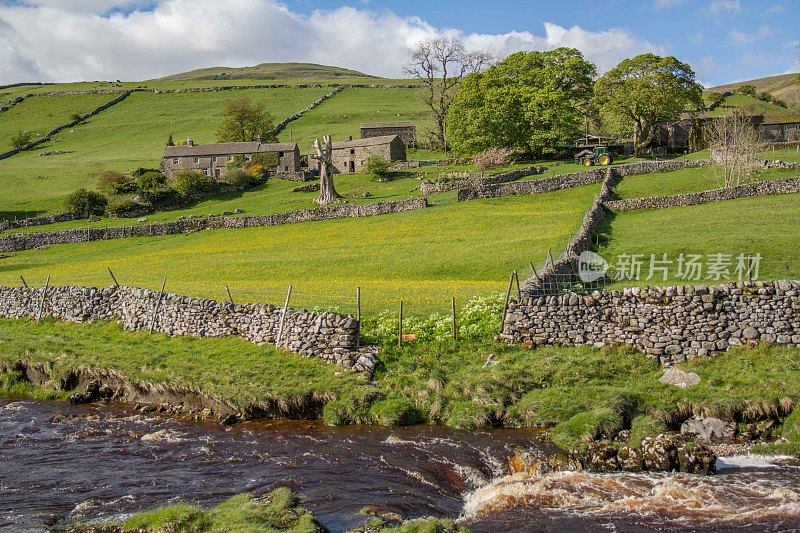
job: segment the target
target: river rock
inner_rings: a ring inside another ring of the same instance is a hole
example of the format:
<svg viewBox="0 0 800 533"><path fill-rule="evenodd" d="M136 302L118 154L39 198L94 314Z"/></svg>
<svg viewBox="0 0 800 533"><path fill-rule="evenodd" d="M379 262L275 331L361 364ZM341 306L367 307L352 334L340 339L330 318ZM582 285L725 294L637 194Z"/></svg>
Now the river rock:
<svg viewBox="0 0 800 533"><path fill-rule="evenodd" d="M649 471L674 471L677 464L677 446L674 437L668 434L662 434L652 437L645 437L642 442L641 446L642 458L645 469Z"/></svg>
<svg viewBox="0 0 800 533"><path fill-rule="evenodd" d="M735 424L732 422L727 422L717 418L711 417L705 418L693 418L686 421L681 425L681 434L694 434L700 439L712 442L722 440L728 440L734 437L735 429Z"/></svg>
<svg viewBox="0 0 800 533"><path fill-rule="evenodd" d="M664 373L659 380L662 383L672 385L684 389L697 385L701 379L698 374L691 372L687 372L676 367L669 367Z"/></svg>
<svg viewBox="0 0 800 533"><path fill-rule="evenodd" d="M640 449L629 446L621 446L617 453L617 459L620 469L627 472L641 472L644 468L643 456Z"/></svg>
<svg viewBox="0 0 800 533"><path fill-rule="evenodd" d="M709 447L702 443L685 443L677 448L677 453L678 469L682 472L697 474L711 474L715 472L715 467L717 456Z"/></svg>
<svg viewBox="0 0 800 533"><path fill-rule="evenodd" d="M581 466L586 470L594 472L614 472L619 471L620 466L617 460L617 453L616 449L611 442L603 440L591 442L579 450L573 451L573 454L577 455L576 459L580 462Z"/></svg>

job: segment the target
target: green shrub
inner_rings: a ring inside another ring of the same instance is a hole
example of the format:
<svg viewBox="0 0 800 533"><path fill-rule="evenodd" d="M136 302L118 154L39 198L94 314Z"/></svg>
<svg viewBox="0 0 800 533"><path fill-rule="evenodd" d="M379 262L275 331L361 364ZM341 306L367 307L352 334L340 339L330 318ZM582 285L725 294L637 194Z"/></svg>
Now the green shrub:
<svg viewBox="0 0 800 533"><path fill-rule="evenodd" d="M137 185L136 180L132 177L116 171L106 170L101 173L97 183L98 189L114 195L130 193L137 191Z"/></svg>
<svg viewBox="0 0 800 533"><path fill-rule="evenodd" d="M567 420L556 425L552 431L552 439L555 444L563 449L570 449L584 442L588 442L598 438L610 438L622 429L623 419L620 414L611 409L605 408L601 408L580 413Z"/></svg>
<svg viewBox="0 0 800 533"><path fill-rule="evenodd" d="M165 185L167 181L166 177L162 172L154 170L148 170L139 174L136 179L136 184L139 191L147 191L159 189Z"/></svg>
<svg viewBox="0 0 800 533"><path fill-rule="evenodd" d="M785 419L781 427L781 436L792 442L800 444L800 408L797 408Z"/></svg>
<svg viewBox="0 0 800 533"><path fill-rule="evenodd" d="M455 401L448 403L446 411L446 425L450 427L466 429L470 429L485 428L491 426L492 417L494 410L486 406L470 401Z"/></svg>
<svg viewBox="0 0 800 533"><path fill-rule="evenodd" d="M635 417L631 424L630 436L628 440L628 445L635 447L639 447L645 437L654 436L666 432L668 428L663 422L651 416L645 415Z"/></svg>
<svg viewBox="0 0 800 533"><path fill-rule="evenodd" d="M183 197L198 196L215 192L219 187L218 183L210 177L196 171L184 170L176 173L172 180L171 185L174 190Z"/></svg>
<svg viewBox="0 0 800 533"><path fill-rule="evenodd" d="M92 215L98 215L103 213L108 203L107 198L101 194L97 192L84 189L79 189L68 195L65 201L65 207L66 211L80 217L87 218Z"/></svg>
<svg viewBox="0 0 800 533"><path fill-rule="evenodd" d="M246 163L244 156L241 154L234 154L231 158L229 162L224 167L229 170L240 169L244 167Z"/></svg>
<svg viewBox="0 0 800 533"><path fill-rule="evenodd" d="M395 398L374 402L369 410L370 416L376 424L384 426L400 426L416 424L423 420L416 408L406 399Z"/></svg>
<svg viewBox="0 0 800 533"><path fill-rule="evenodd" d="M143 201L155 207L167 207L179 205L182 201L182 199L178 192L169 187L162 187L158 188L139 191L139 198Z"/></svg>
<svg viewBox="0 0 800 533"><path fill-rule="evenodd" d="M378 155L369 155L366 160L366 171L384 181L389 175L390 169L390 162L384 158Z"/></svg>
<svg viewBox="0 0 800 533"><path fill-rule="evenodd" d="M19 150L23 149L33 142L33 133L29 131L20 131L10 137L12 147Z"/></svg>
<svg viewBox="0 0 800 533"><path fill-rule="evenodd" d="M111 216L125 218L139 216L144 212L148 211L149 206L129 199L124 199L119 201L110 203L107 207L106 211Z"/></svg>
<svg viewBox="0 0 800 533"><path fill-rule="evenodd" d="M261 180L259 176L250 173L240 168L236 168L232 169L226 169L226 170L221 179L222 182L239 188L248 188L257 185Z"/></svg>
<svg viewBox="0 0 800 533"><path fill-rule="evenodd" d="M260 153L253 154L250 161L251 164L258 164L268 169L272 169L278 166L279 162L278 154L274 152L258 152Z"/></svg>

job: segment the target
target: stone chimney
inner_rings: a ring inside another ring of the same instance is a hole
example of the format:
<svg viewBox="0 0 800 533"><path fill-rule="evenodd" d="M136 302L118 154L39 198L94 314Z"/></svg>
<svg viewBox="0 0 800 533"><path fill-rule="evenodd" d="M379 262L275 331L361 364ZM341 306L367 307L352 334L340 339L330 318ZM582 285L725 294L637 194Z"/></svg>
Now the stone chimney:
<svg viewBox="0 0 800 533"><path fill-rule="evenodd" d="M186 141L186 145L189 146L194 146L194 143L192 139L191 138L187 138Z"/></svg>

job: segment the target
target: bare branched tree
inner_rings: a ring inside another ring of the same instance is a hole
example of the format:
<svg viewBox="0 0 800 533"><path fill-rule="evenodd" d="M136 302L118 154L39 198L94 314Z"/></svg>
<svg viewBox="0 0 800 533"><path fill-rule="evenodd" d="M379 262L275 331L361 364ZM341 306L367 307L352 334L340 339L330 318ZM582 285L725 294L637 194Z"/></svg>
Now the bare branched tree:
<svg viewBox="0 0 800 533"><path fill-rule="evenodd" d="M708 124L706 133L712 161L725 188L733 187L748 181L750 177L762 164L759 155L763 148L758 129L751 116L741 109L734 109L726 115L713 120Z"/></svg>
<svg viewBox="0 0 800 533"><path fill-rule="evenodd" d="M446 148L446 116L459 83L465 75L483 70L493 60L488 53L467 51L459 39L448 37L439 37L418 43L411 49L409 62L402 68L405 73L422 81L422 100L431 111L435 122L436 130L433 134L435 145L439 148Z"/></svg>

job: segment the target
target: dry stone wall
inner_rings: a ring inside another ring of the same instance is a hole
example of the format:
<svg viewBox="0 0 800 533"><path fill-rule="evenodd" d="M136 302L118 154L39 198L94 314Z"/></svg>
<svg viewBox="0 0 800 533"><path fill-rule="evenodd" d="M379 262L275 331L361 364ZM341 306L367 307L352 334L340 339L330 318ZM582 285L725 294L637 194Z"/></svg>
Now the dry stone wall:
<svg viewBox="0 0 800 533"><path fill-rule="evenodd" d="M6 220L0 221L0 232L5 230L12 229L31 227L75 220L76 216L71 213L59 213L38 217L31 217L18 220Z"/></svg>
<svg viewBox="0 0 800 533"><path fill-rule="evenodd" d="M509 306L501 337L509 342L530 345L591 345L622 344L631 346L658 360L661 364L668 365L726 350L731 346L748 345L761 341L793 347L800 346L800 281L777 281L773 282L743 282L726 284L717 287L687 286L652 288L627 288L621 291L596 291L587 296L570 293L559 296L539 296L512 301Z"/></svg>
<svg viewBox="0 0 800 533"><path fill-rule="evenodd" d="M157 331L173 336L217 337L238 336L258 345L275 344L305 356L319 357L357 371L372 372L377 362L376 351L373 347L357 348L358 323L354 318L326 312L317 314L302 310L287 309L280 339L282 308L266 304L232 304L171 294L164 294L146 289L126 287L96 288L87 287L13 288L0 286L0 316L7 318L24 318L53 317L64 321L77 322L119 320L127 331Z"/></svg>
<svg viewBox="0 0 800 533"><path fill-rule="evenodd" d="M500 184L489 184L478 187L461 189L458 193L458 200L463 201L512 195L535 194L576 187L600 182L605 178L608 168L613 169L617 176L622 177L630 175L658 172L664 172L711 165L710 159L700 160L649 162L645 162L594 169L588 171L566 174L549 178L521 182Z"/></svg>
<svg viewBox="0 0 800 533"><path fill-rule="evenodd" d="M13 252L37 248L45 245L78 243L92 241L139 237L191 233L208 229L217 229L259 227L332 219L365 217L402 212L427 207L427 201L424 197L405 200L361 205L346 205L334 207L310 209L256 216L196 218L134 226L62 230L55 232L41 232L19 233L0 237L0 252Z"/></svg>
<svg viewBox="0 0 800 533"><path fill-rule="evenodd" d="M542 166L535 166L520 169L492 176L484 177L479 175L471 176L467 178L448 181L423 180L419 187L421 194L426 196L431 194L443 192L456 189L470 189L481 188L517 180L527 176L542 174L548 169Z"/></svg>
<svg viewBox="0 0 800 533"><path fill-rule="evenodd" d="M727 189L719 189L694 193L688 193L662 197L650 197L611 201L606 202L606 206L613 211L620 212L645 209L659 209L682 206L687 206L728 200L750 196L757 196L800 193L800 177L781 180L773 180L755 183L751 183Z"/></svg>

